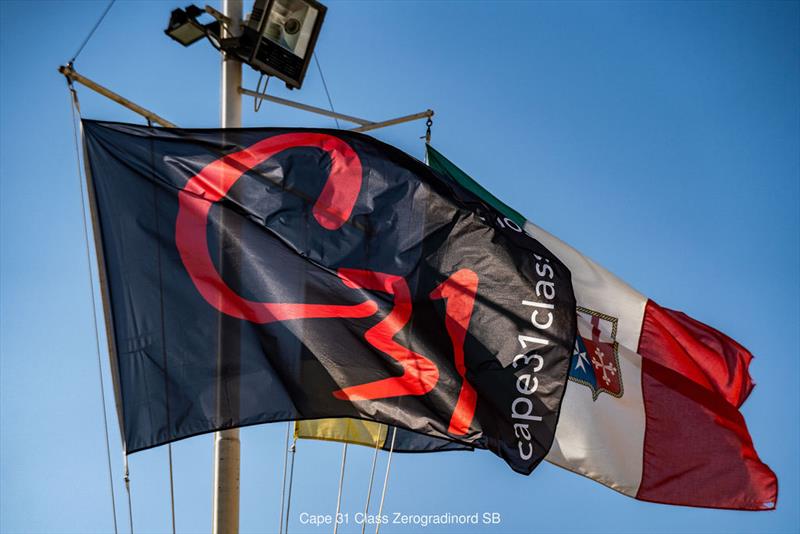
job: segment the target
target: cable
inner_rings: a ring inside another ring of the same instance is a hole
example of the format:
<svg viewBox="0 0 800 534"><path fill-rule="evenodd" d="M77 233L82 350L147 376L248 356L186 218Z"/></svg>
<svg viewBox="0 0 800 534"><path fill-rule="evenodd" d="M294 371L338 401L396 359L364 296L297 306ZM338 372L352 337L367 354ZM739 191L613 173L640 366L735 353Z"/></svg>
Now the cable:
<svg viewBox="0 0 800 534"><path fill-rule="evenodd" d="M387 488L392 458L395 442L397 428L393 426L393 433L388 458L386 471L382 493L381 498L378 515L378 519L382 516L382 512ZM376 523L376 534L380 534L379 533L381 523L380 519Z"/></svg>
<svg viewBox="0 0 800 534"><path fill-rule="evenodd" d="M132 503L131 493L130 486L130 479L129 468L127 458L127 454L124 458L124 481L127 495L127 499L129 515L129 522L130 534L134 534L133 520Z"/></svg>
<svg viewBox="0 0 800 534"><path fill-rule="evenodd" d="M176 534L176 522L175 505L174 492L173 471L172 448L171 441L168 445L169 473L170 491L171 516L172 534Z"/></svg>
<svg viewBox="0 0 800 534"><path fill-rule="evenodd" d="M376 444L374 452L373 457L369 481L367 497L365 506L364 511L364 520L362 523L362 534L365 534L366 525L367 523L366 519L368 515L370 502L371 498L371 493L373 484L377 458L378 456L378 452L380 449L380 434L376 440Z"/></svg>
<svg viewBox="0 0 800 534"><path fill-rule="evenodd" d="M160 318L162 361L163 366L164 380L165 408L168 434L171 430L170 398L168 364L166 345L165 311L162 266L161 247L158 243L156 249L160 304ZM153 207L155 214L155 227L157 239L161 239L157 182L155 174L155 168L153 140L150 136L150 171L153 184ZM168 448L169 482L172 529L172 534L176 534L176 528L173 469L172 446L170 441ZM152 122L148 117L147 122L149 128L152 128Z"/></svg>
<svg viewBox="0 0 800 534"><path fill-rule="evenodd" d="M296 444L297 440L295 436L290 449L291 455L290 469L289 476L289 483L287 499L286 514L286 522L284 532L288 534L288 530L290 513L291 498L292 494L293 479L294 463L295 462Z"/></svg>
<svg viewBox="0 0 800 534"><path fill-rule="evenodd" d="M335 113L335 110L332 101L322 69L319 61L316 52L314 52L313 56L322 81L323 85L328 101L331 112ZM338 118L334 117L336 124L337 129L341 129Z"/></svg>
<svg viewBox="0 0 800 534"><path fill-rule="evenodd" d="M341 466L340 475L337 498L337 502L336 513L334 517L334 525L333 534L336 534L338 529L340 508L346 461L348 443L345 440L343 447Z"/></svg>
<svg viewBox="0 0 800 534"><path fill-rule="evenodd" d="M271 76L261 74L259 78L255 92L260 95L254 97L254 113L259 111L267 92L267 87ZM261 88L262 80L266 79L263 89Z"/></svg>
<svg viewBox="0 0 800 534"><path fill-rule="evenodd" d="M92 272L92 265L88 231L84 183L80 162L80 149L78 137L78 126L80 118L80 108L77 94L70 79L68 82L68 88L71 94L71 103L73 130L76 155L76 164L80 189L83 230L92 308L92 315L95 338L95 342L102 408L110 494L111 494L114 532L118 534L117 516L113 480L113 474L110 453L109 435L105 401L105 391L97 317L94 286Z"/></svg>
<svg viewBox="0 0 800 534"><path fill-rule="evenodd" d="M116 0L110 0L108 5L99 19L91 30L69 62L71 65L75 61L84 48L100 25L112 7Z"/></svg>
<svg viewBox="0 0 800 534"><path fill-rule="evenodd" d="M280 517L279 534L282 534L283 530L285 503L285 498L286 482L288 458L290 429L292 425L292 422L287 422L286 435L284 442L284 452L283 473L281 494Z"/></svg>

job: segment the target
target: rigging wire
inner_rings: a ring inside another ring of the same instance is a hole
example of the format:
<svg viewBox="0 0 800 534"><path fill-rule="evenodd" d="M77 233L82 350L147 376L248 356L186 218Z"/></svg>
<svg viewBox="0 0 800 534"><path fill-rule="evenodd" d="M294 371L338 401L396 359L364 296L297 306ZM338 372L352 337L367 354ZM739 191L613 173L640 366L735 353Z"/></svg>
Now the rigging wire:
<svg viewBox="0 0 800 534"><path fill-rule="evenodd" d="M75 62L75 61L100 25L112 7L116 0L110 0L110 1L106 8L98 20L88 34L78 49L69 62L71 64Z"/></svg>
<svg viewBox="0 0 800 534"><path fill-rule="evenodd" d="M368 488L368 490L364 512L364 519L365 519L362 523L362 534L365 534L366 525L367 523L366 518L368 515L375 472L377 459L380 448L380 435L376 440L376 444L373 456Z"/></svg>
<svg viewBox="0 0 800 534"><path fill-rule="evenodd" d="M331 112L335 113L335 110L333 104L327 85L317 54L314 51L313 57L320 75L327 98ZM341 129L338 118L334 117L336 124L337 129Z"/></svg>
<svg viewBox="0 0 800 534"><path fill-rule="evenodd" d="M388 457L386 471L378 514L378 518L382 517L382 512L387 488L392 458L397 430L397 427L393 427L393 433ZM381 522L382 521L378 520L376 526L376 534L380 534L379 533Z"/></svg>
<svg viewBox="0 0 800 534"><path fill-rule="evenodd" d="M174 493L173 470L173 466L172 443L168 443L169 476L170 488L171 519L172 529L172 534L176 534L176 523L175 504Z"/></svg>
<svg viewBox="0 0 800 534"><path fill-rule="evenodd" d="M125 454L124 461L124 479L127 496L128 509L129 513L129 522L130 534L134 534L133 521L132 502L130 484L130 475L127 457Z"/></svg>
<svg viewBox="0 0 800 534"><path fill-rule="evenodd" d="M291 456L290 468L289 477L289 483L287 499L286 512L286 520L284 532L286 534L288 534L288 530L289 522L291 501L293 481L294 464L295 460L296 447L297 437L295 436L293 440L292 444L290 448Z"/></svg>
<svg viewBox="0 0 800 534"><path fill-rule="evenodd" d="M157 245L157 262L160 304L160 319L162 360L164 376L165 410L168 430L171 426L171 421L169 395L169 383L168 364L166 348L166 341L165 314L161 251L161 247ZM150 141L150 170L153 183L153 203L155 215L155 227L157 238L161 239L157 181L156 183L153 141L151 136ZM171 518L172 534L176 534L176 525L174 491L172 444L170 441L168 449L169 482L170 496ZM152 121L147 117L147 127L152 128Z"/></svg>
<svg viewBox="0 0 800 534"><path fill-rule="evenodd" d="M118 529L115 496L113 484L113 474L110 451L108 424L105 401L105 390L99 334L97 323L96 301L92 271L92 265L86 211L86 205L83 175L81 169L81 156L78 129L80 122L80 106L77 94L71 80L68 80L68 88L71 94L71 105L74 142L76 153L76 166L80 190L83 233L88 271L88 279L92 304L92 315L95 338L95 343L102 409L110 495L111 495L114 532L118 534Z"/></svg>
<svg viewBox="0 0 800 534"><path fill-rule="evenodd" d="M341 500L345 468L348 443L345 441L342 452L342 458L339 483L337 497L337 502L336 513L334 517L334 525L333 534L336 534L338 530L339 520L339 515L341 508ZM318 56L314 51L313 57L322 82L331 112L335 114L335 109L331 97ZM337 129L341 129L339 121L337 117L334 117Z"/></svg>
<svg viewBox="0 0 800 534"><path fill-rule="evenodd" d="M343 447L341 466L340 475L337 498L337 502L336 513L334 517L334 525L333 534L336 534L338 529L341 500L347 453L348 444L345 440Z"/></svg>
<svg viewBox="0 0 800 534"><path fill-rule="evenodd" d="M254 112L258 112L260 108L267 93L267 88L269 81L271 77L262 73L259 78L255 92L260 96L254 96ZM263 90L261 87L263 80L267 80L264 83Z"/></svg>
<svg viewBox="0 0 800 534"><path fill-rule="evenodd" d="M283 473L281 491L280 519L279 534L283 533L284 514L285 506L285 496L287 472L290 430L293 422L287 422L286 435L284 442L284 450Z"/></svg>

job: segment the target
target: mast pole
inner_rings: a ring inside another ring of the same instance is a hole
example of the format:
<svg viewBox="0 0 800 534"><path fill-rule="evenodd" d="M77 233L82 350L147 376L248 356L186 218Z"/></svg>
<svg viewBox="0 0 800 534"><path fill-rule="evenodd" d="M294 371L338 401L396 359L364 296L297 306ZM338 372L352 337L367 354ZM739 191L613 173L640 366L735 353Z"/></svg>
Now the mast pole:
<svg viewBox="0 0 800 534"><path fill-rule="evenodd" d="M240 447L239 428L214 432L214 482L212 534L239 534ZM242 81L242 64L231 56L223 55L221 69L220 112L222 128L241 128L241 96L238 91ZM227 316L220 316L218 367L221 374L224 360L236 359L238 370L239 350L239 328L227 328ZM230 23L225 31L239 33L243 14L243 0L222 0L222 13L230 19ZM221 407L222 387L218 387L218 414L224 413ZM232 400L235 405L233 413L238 413L238 391Z"/></svg>

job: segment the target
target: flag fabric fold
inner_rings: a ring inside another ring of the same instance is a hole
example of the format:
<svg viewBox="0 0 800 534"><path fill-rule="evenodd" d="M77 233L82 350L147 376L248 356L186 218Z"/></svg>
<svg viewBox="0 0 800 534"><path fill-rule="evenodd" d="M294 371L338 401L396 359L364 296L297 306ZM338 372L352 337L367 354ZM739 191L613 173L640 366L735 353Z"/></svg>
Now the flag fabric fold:
<svg viewBox="0 0 800 534"><path fill-rule="evenodd" d="M120 419L128 453L209 431L269 422L347 417L401 428L411 451L418 436L467 447L490 449L520 473L530 473L550 450L566 385L576 328L575 303L568 268L535 239L501 221L491 203L398 150L365 135L345 131L294 129L185 130L83 121L89 186L100 259Z"/></svg>
<svg viewBox="0 0 800 534"><path fill-rule="evenodd" d="M747 368L753 356L733 339L682 313L661 307L576 250L529 221L497 199L432 147L428 147L428 161L432 168L480 196L553 252L570 269L577 303L578 328L568 385L554 443L547 457L550 462L590 478L634 498L667 504L747 510L767 510L775 508L777 497L777 477L758 457L739 408L754 387Z"/></svg>

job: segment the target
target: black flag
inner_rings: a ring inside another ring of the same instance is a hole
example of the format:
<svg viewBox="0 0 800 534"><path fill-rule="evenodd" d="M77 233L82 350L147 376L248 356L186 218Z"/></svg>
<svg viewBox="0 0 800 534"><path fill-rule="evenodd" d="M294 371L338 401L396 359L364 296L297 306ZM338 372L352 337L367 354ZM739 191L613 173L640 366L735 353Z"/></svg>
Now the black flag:
<svg viewBox="0 0 800 534"><path fill-rule="evenodd" d="M490 450L504 458L517 472L530 473L546 454L553 440L575 335L575 302L568 270L549 251L473 193L402 152L365 135L341 131L292 129L186 130L84 121L90 188L107 294L116 389L127 453L209 431L275 421L343 417L372 420L430 436Z"/></svg>

